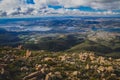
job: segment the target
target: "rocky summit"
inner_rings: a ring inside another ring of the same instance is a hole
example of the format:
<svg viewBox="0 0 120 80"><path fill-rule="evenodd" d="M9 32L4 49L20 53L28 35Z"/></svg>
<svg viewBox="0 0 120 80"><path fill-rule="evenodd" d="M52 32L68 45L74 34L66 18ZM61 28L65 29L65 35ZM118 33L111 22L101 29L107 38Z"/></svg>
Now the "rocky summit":
<svg viewBox="0 0 120 80"><path fill-rule="evenodd" d="M84 52L75 53L63 52L50 52L42 50L38 51L32 51L19 48L12 48L8 47L6 48L2 48L0 51L0 80L120 80L120 58L105 57L103 56L97 55L93 52L88 51Z"/></svg>

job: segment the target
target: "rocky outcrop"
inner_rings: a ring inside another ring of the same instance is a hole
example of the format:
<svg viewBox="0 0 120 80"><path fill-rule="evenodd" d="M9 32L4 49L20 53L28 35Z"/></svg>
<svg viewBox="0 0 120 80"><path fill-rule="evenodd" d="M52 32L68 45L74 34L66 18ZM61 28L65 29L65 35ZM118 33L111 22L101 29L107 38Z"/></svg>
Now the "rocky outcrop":
<svg viewBox="0 0 120 80"><path fill-rule="evenodd" d="M26 58L30 57L31 55L31 51L30 50L26 50L25 57Z"/></svg>
<svg viewBox="0 0 120 80"><path fill-rule="evenodd" d="M33 78L37 78L40 74L41 76L41 72L39 71L35 71L37 72L34 72L30 74L29 75L24 77L23 80L28 80Z"/></svg>

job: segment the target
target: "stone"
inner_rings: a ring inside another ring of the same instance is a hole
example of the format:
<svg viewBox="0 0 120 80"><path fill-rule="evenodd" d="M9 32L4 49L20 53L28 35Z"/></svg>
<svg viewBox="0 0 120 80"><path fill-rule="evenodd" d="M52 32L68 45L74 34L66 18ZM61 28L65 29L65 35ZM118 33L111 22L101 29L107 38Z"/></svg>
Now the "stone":
<svg viewBox="0 0 120 80"><path fill-rule="evenodd" d="M78 71L74 71L72 74L72 76L77 76L78 75Z"/></svg>
<svg viewBox="0 0 120 80"><path fill-rule="evenodd" d="M47 74L45 78L45 80L52 80L52 75L53 77L52 72L51 72Z"/></svg>
<svg viewBox="0 0 120 80"><path fill-rule="evenodd" d="M44 61L52 61L54 60L50 57L46 57L45 59L44 57Z"/></svg>
<svg viewBox="0 0 120 80"><path fill-rule="evenodd" d="M106 69L102 66L99 66L98 69L98 70L102 72Z"/></svg>
<svg viewBox="0 0 120 80"><path fill-rule="evenodd" d="M62 76L60 72L55 72L54 74L57 76L55 77L62 78Z"/></svg>
<svg viewBox="0 0 120 80"><path fill-rule="evenodd" d="M109 72L115 71L114 70L112 66L111 66L109 66L105 69Z"/></svg>
<svg viewBox="0 0 120 80"><path fill-rule="evenodd" d="M35 69L39 71L40 69L41 71L42 65L40 65L36 64L35 67Z"/></svg>
<svg viewBox="0 0 120 80"><path fill-rule="evenodd" d="M4 74L5 73L5 69L3 67L2 69L1 67L0 74Z"/></svg>
<svg viewBox="0 0 120 80"><path fill-rule="evenodd" d="M25 65L23 68L22 66L20 70L23 71L28 71L29 70Z"/></svg>
<svg viewBox="0 0 120 80"><path fill-rule="evenodd" d="M86 70L90 69L90 67L88 63L85 67L85 69L88 69Z"/></svg>
<svg viewBox="0 0 120 80"><path fill-rule="evenodd" d="M31 51L27 50L25 54L25 58L27 58L31 56Z"/></svg>
<svg viewBox="0 0 120 80"><path fill-rule="evenodd" d="M35 72L34 72L30 74L29 75L24 77L23 80L28 80L32 78L34 78L40 75L42 73L38 71L37 71Z"/></svg>

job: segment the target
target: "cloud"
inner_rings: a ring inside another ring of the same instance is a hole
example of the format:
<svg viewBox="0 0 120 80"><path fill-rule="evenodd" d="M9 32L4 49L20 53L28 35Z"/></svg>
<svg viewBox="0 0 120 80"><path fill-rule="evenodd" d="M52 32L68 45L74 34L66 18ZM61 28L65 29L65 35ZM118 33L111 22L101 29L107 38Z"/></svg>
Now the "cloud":
<svg viewBox="0 0 120 80"><path fill-rule="evenodd" d="M53 6L55 4L60 5L66 8L75 7L83 6L87 6L91 7L95 9L111 9L109 10L116 9L120 9L120 0L45 0L49 3L47 4L51 4L51 2Z"/></svg>
<svg viewBox="0 0 120 80"><path fill-rule="evenodd" d="M83 0L75 0L77 1L73 0L58 0L60 5L61 5L66 8L73 7L78 7L84 5L85 6L88 2L89 1Z"/></svg>
<svg viewBox="0 0 120 80"><path fill-rule="evenodd" d="M109 10L120 9L120 0L95 0L89 5L93 8L98 9L108 9Z"/></svg>
<svg viewBox="0 0 120 80"><path fill-rule="evenodd" d="M47 1L45 0L34 0L34 4L35 2L34 7L37 8L46 7L47 5Z"/></svg>
<svg viewBox="0 0 120 80"><path fill-rule="evenodd" d="M30 4L26 3L29 1L30 3L30 0L0 0L0 16L19 16L32 15L36 16L37 14L37 16L44 15L57 15L55 14L60 15L58 14L63 15L115 15L120 14L120 12L115 12L112 10L120 10L120 0L33 0L34 4ZM79 9L78 8L82 6L84 6L89 7L95 10L98 10L94 12L88 11L82 11ZM61 8L60 9L56 9L53 7L54 8L49 7L49 5L54 6L61 6ZM100 10L105 10L103 11L98 11ZM69 9L72 8L74 9Z"/></svg>
<svg viewBox="0 0 120 80"><path fill-rule="evenodd" d="M2 0L0 3L0 9L4 10L13 9L21 6L25 4L24 0Z"/></svg>

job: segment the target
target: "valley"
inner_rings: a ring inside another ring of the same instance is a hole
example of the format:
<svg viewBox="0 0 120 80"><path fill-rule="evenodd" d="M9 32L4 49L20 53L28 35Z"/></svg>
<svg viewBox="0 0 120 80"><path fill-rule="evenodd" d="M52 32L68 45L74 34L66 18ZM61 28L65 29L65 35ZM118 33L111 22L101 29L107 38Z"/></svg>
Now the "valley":
<svg viewBox="0 0 120 80"><path fill-rule="evenodd" d="M120 18L108 17L51 17L42 18L26 18L0 19L0 74L0 80L54 80L119 80L120 78L120 23Z"/></svg>

